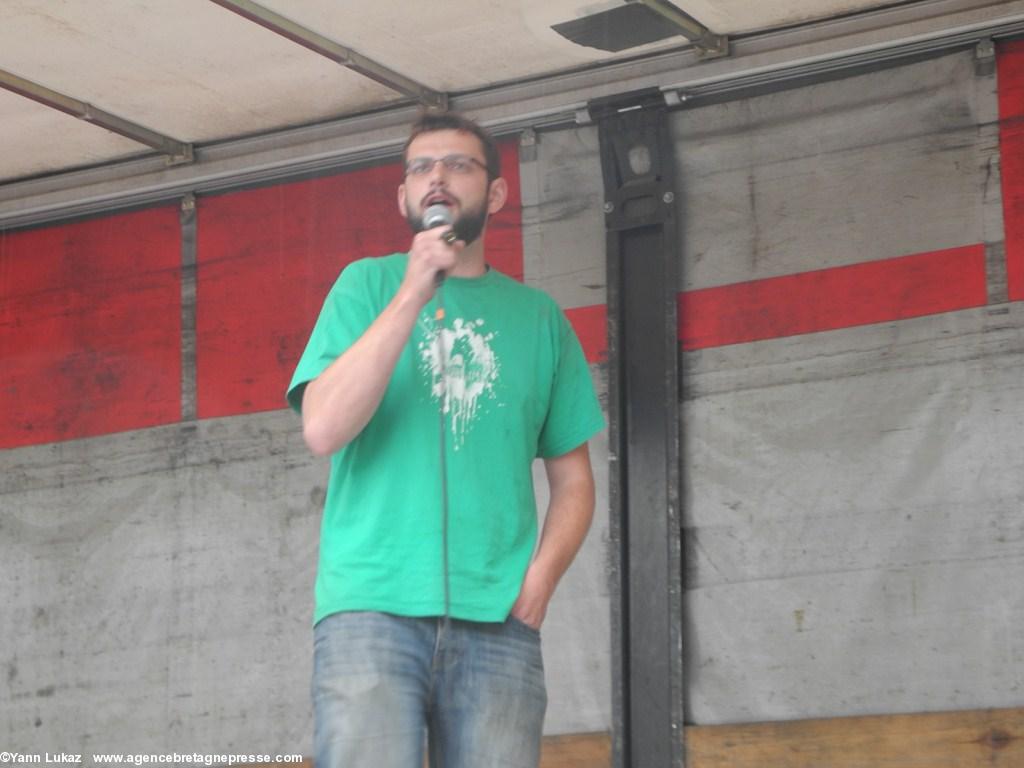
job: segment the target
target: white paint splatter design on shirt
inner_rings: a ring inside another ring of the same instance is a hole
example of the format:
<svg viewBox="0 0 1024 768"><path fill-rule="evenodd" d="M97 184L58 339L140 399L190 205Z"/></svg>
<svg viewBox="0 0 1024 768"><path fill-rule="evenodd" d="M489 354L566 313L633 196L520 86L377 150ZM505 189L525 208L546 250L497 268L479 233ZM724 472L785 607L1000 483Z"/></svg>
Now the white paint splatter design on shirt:
<svg viewBox="0 0 1024 768"><path fill-rule="evenodd" d="M485 324L482 319L467 321L455 317L451 328L441 328L442 355L436 328L424 328L426 339L418 345L421 372L431 381L431 396L436 401L443 401L443 411L449 417L456 450L461 446L479 411L483 398L494 398L501 365L490 344L495 333L483 334L479 329ZM442 373L442 360L447 361L446 370Z"/></svg>

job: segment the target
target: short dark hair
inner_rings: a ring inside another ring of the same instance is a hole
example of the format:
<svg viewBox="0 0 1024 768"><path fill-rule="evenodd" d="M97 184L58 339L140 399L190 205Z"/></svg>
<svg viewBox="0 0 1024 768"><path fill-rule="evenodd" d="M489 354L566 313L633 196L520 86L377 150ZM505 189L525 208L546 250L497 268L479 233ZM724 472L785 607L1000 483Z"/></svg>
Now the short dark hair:
<svg viewBox="0 0 1024 768"><path fill-rule="evenodd" d="M407 153L411 142L421 134L445 130L453 130L471 134L479 140L483 148L489 181L501 176L500 154L493 138L474 121L456 112L439 110L424 110L413 124L408 138L404 145L402 154L404 163L408 161Z"/></svg>

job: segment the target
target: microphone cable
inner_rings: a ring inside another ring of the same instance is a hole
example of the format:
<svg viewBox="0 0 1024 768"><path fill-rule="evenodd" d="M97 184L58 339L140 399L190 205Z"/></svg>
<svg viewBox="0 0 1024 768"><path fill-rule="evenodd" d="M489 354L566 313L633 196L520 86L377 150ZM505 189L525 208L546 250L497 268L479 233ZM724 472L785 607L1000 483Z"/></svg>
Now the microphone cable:
<svg viewBox="0 0 1024 768"><path fill-rule="evenodd" d="M442 557L444 600L444 629L448 630L450 618L450 584L448 531L449 525L449 499L446 444L447 446L445 413L448 395L447 368L448 363L444 340L444 328L445 312L442 289L444 275L440 275L435 293L436 304L434 328L438 347L438 363L440 374L439 423L439 450L441 489Z"/></svg>
<svg viewBox="0 0 1024 768"><path fill-rule="evenodd" d="M436 285L435 295L436 305L434 326L438 347L438 361L441 385L439 403L439 436L441 488L442 536L442 553L444 592L444 629L448 630L450 619L450 604L449 530L449 502L446 439L445 409L448 397L447 369L448 361L444 343L444 328L445 312L442 288L446 274L441 270L435 275ZM423 214L423 225L429 229L444 225L453 225L452 213L448 204L437 203L427 207ZM441 240L450 246L459 238L452 226L441 234Z"/></svg>

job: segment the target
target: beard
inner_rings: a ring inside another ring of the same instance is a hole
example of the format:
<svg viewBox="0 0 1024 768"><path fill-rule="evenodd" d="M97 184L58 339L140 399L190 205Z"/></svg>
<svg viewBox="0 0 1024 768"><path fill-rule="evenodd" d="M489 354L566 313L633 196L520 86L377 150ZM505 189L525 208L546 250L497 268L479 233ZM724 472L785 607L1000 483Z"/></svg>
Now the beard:
<svg viewBox="0 0 1024 768"><path fill-rule="evenodd" d="M487 220L486 204L482 203L475 209L463 209L462 213L453 223L451 228L459 240L463 241L467 246L476 241L481 235ZM409 211L406 219L414 234L418 234L426 229L424 225L422 212L416 213Z"/></svg>

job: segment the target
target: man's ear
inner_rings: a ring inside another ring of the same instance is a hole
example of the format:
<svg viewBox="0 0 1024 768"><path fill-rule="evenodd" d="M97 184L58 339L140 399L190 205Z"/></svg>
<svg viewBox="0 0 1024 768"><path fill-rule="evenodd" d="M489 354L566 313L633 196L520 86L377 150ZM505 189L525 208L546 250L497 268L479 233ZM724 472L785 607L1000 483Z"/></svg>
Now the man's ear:
<svg viewBox="0 0 1024 768"><path fill-rule="evenodd" d="M407 218L406 197L406 192L404 183L399 185L397 195L398 208L403 218Z"/></svg>
<svg viewBox="0 0 1024 768"><path fill-rule="evenodd" d="M493 180L488 191L488 214L494 214L501 210L507 200L508 194L508 185L504 178L499 177Z"/></svg>

